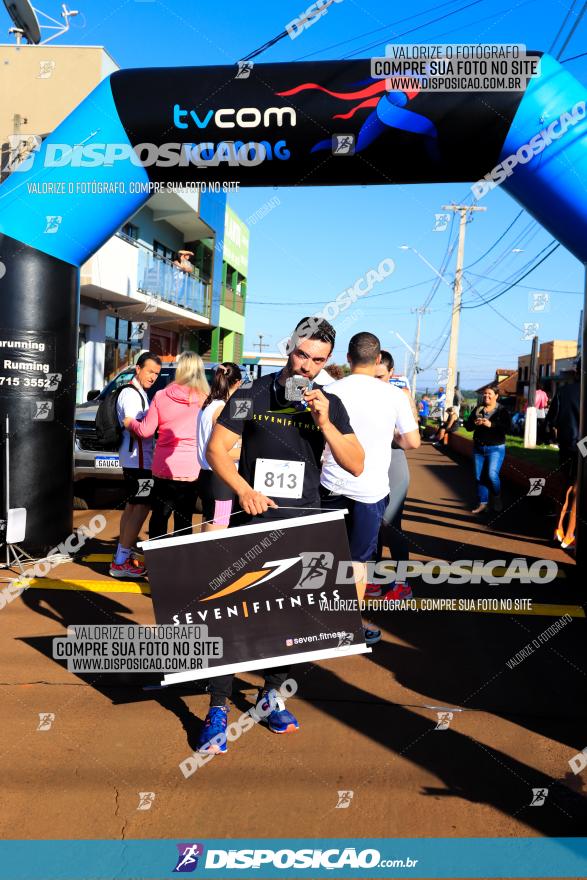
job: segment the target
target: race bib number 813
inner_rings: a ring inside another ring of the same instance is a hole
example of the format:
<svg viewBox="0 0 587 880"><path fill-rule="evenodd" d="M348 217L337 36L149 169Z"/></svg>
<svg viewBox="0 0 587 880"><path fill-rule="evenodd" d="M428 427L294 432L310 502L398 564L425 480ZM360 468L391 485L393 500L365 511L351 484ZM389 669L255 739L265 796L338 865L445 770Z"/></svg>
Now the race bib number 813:
<svg viewBox="0 0 587 880"><path fill-rule="evenodd" d="M293 461L257 458L255 469L254 489L270 497L285 497L298 499L302 497L304 480L305 462L297 462Z"/></svg>

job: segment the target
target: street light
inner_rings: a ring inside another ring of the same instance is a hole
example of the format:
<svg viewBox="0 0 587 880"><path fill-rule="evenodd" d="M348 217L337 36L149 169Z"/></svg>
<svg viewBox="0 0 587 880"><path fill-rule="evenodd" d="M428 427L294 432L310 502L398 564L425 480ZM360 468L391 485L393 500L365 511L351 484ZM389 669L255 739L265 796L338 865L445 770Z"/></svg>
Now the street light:
<svg viewBox="0 0 587 880"><path fill-rule="evenodd" d="M405 251L410 250L416 254L435 274L445 284L452 290L453 286L433 265L416 249L408 245L403 245L398 248Z"/></svg>
<svg viewBox="0 0 587 880"><path fill-rule="evenodd" d="M411 310L418 313L416 336L416 350L414 353L414 366L411 384L412 395L414 398L416 394L417 376L420 371L419 364L420 342L421 321L424 314L429 310L424 306L420 306L419 308ZM416 249L408 245L403 245L398 248L405 251L409 250L414 252L424 263L428 267L433 271L438 278L452 290L452 284Z"/></svg>
<svg viewBox="0 0 587 880"><path fill-rule="evenodd" d="M407 375L407 352L409 351L415 358L416 352L412 348L403 338L397 331L389 331L394 335L400 340L405 347L406 351L404 359L404 375L408 376Z"/></svg>

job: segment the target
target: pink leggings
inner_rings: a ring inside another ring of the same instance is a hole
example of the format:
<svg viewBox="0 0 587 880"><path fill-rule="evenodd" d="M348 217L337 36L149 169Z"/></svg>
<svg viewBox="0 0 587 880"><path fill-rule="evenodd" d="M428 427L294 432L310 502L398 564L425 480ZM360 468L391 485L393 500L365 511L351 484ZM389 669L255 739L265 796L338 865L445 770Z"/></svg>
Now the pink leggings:
<svg viewBox="0 0 587 880"><path fill-rule="evenodd" d="M224 501L215 500L213 524L227 527L229 524L232 507L232 500Z"/></svg>

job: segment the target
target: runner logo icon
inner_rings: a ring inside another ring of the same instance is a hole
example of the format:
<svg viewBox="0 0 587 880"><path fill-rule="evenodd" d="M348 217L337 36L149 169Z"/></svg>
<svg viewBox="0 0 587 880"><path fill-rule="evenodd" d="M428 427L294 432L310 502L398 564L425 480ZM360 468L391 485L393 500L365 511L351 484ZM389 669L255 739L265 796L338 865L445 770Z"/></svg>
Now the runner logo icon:
<svg viewBox="0 0 587 880"><path fill-rule="evenodd" d="M186 873L195 871L198 865L199 858L203 855L204 849L203 845L199 843L183 843L176 844L178 851L178 861L172 873Z"/></svg>
<svg viewBox="0 0 587 880"><path fill-rule="evenodd" d="M302 552L300 555L302 562L303 569L299 580L294 589L319 589L324 585L328 571L332 568L334 560L333 554L329 552L324 552L316 551L314 552Z"/></svg>

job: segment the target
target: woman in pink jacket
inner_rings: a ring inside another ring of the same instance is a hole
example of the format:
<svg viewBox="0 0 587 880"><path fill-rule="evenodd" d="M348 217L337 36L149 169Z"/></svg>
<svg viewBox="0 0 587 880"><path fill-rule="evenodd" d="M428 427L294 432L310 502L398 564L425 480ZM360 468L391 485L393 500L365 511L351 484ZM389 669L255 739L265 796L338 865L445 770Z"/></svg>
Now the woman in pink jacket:
<svg viewBox="0 0 587 880"><path fill-rule="evenodd" d="M196 483L200 470L197 451L198 419L203 403L210 390L206 378L202 359L195 352L183 352L178 359L175 380L155 395L145 418L141 421L128 418L124 420L125 427L141 438L152 437L158 430L158 435L152 462L154 485L151 493L152 511L149 527L149 537L153 539L167 534L169 516L174 513L174 532L191 529L196 497Z"/></svg>

